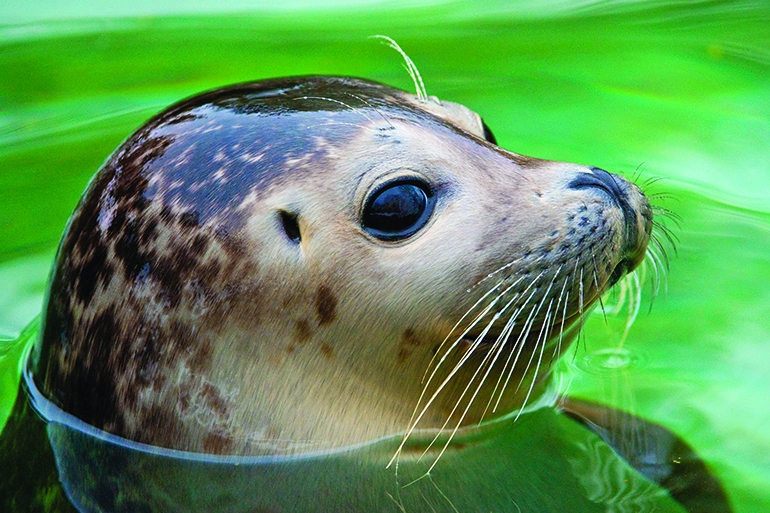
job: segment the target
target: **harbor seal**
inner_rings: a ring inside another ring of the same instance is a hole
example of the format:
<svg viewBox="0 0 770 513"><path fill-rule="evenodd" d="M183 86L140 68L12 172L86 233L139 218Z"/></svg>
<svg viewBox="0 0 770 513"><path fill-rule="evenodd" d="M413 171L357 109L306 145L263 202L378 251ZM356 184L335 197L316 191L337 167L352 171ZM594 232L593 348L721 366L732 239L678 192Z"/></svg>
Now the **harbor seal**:
<svg viewBox="0 0 770 513"><path fill-rule="evenodd" d="M461 105L417 96L371 81L346 77L304 76L235 85L194 96L158 114L123 143L96 174L70 220L57 255L42 320L41 338L32 350L30 369L39 390L60 408L92 426L133 441L187 451L234 455L283 454L352 444L414 429L453 429L515 411L541 394L550 365L574 336L583 315L605 291L643 260L652 225L652 209L637 185L599 168L526 157L500 148L479 116Z"/></svg>

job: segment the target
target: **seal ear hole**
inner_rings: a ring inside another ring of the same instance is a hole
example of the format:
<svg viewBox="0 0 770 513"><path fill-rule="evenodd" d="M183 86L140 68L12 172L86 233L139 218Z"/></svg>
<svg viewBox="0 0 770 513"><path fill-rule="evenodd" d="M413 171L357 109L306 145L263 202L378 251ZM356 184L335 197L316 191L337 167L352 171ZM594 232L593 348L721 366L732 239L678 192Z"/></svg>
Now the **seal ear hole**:
<svg viewBox="0 0 770 513"><path fill-rule="evenodd" d="M301 240L301 235L296 214L294 214L281 210L283 211L279 211L279 216L283 230L290 241L294 243L299 243Z"/></svg>

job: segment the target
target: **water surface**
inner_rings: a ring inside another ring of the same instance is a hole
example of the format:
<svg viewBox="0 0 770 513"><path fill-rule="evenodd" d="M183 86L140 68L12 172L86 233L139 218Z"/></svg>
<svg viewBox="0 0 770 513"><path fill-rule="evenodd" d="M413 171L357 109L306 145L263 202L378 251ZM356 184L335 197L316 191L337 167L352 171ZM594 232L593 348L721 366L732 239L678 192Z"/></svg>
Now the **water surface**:
<svg viewBox="0 0 770 513"><path fill-rule="evenodd" d="M0 334L14 337L39 311L51 259L64 224L91 175L118 144L153 114L181 98L206 89L235 82L286 75L322 73L360 76L412 90L412 84L395 53L367 36L384 33L396 39L415 61L431 94L465 104L482 115L503 147L526 155L595 165L630 176L663 177L649 191L665 195L655 201L682 216L677 257L672 253L666 294L659 294L649 314L649 284L645 286L644 305L631 330L624 336L625 316L594 314L587 327L585 342L561 367L574 378L569 393L630 409L675 431L695 447L725 484L737 511L770 511L770 437L767 392L770 387L770 157L770 7L764 2L663 3L659 2L583 2L577 8L558 2L528 2L516 8L501 0L482 8L464 2L386 3L306 9L298 1L281 10L250 12L221 1L193 13L172 3L117 13L91 8L87 1L58 11L46 2L28 2L0 11L0 79ZM20 347L0 338L0 419L5 417L15 393Z"/></svg>

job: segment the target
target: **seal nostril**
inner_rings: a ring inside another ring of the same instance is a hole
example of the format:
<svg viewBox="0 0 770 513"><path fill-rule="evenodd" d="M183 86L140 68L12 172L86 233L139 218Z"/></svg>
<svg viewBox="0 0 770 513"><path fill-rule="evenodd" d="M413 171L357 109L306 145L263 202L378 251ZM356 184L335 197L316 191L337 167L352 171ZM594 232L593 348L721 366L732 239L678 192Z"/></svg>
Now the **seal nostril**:
<svg viewBox="0 0 770 513"><path fill-rule="evenodd" d="M625 202L625 195L616 181L610 173L598 167L592 167L588 173L584 172L579 174L568 186L573 189L596 188L603 190L609 195L618 206L622 207Z"/></svg>

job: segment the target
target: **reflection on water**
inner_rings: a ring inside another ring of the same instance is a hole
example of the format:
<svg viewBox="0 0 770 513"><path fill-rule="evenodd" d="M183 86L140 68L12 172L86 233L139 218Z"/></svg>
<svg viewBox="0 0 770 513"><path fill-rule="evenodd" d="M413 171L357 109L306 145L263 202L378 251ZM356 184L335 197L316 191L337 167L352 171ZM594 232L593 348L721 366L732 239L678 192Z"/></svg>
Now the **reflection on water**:
<svg viewBox="0 0 770 513"><path fill-rule="evenodd" d="M38 464L33 470L39 477L53 472L70 501L81 511L244 511L265 510L330 511L350 508L357 511L514 511L552 511L597 512L603 511L676 512L684 511L664 490L636 473L592 433L548 406L520 415L514 424L511 417L461 431L444 453L440 464L426 473L439 449L426 449L434 438L418 435L411 438L394 467L387 464L401 442L401 435L351 447L302 455L250 457L214 456L158 448L128 441L93 428L58 409L38 392L30 375L25 373L23 382L38 415L27 415L35 425L24 425L24 436L40 436L36 447L52 446L48 468ZM26 454L40 463L43 459L39 454ZM558 483L560 494L553 493L553 483ZM16 430L19 416L9 426Z"/></svg>
<svg viewBox="0 0 770 513"><path fill-rule="evenodd" d="M645 364L645 360L642 355L624 348L613 348L599 350L585 355L578 359L576 363L579 369L585 372L603 374L607 375L624 371L630 371Z"/></svg>
<svg viewBox="0 0 770 513"><path fill-rule="evenodd" d="M572 376L571 394L617 405L663 424L691 442L726 484L737 511L770 511L770 471L764 455L770 453L770 439L763 416L770 373L770 325L767 318L770 241L770 160L766 159L770 136L769 6L764 2L714 3L601 2L593 5L544 10L538 1L513 9L508 2L491 2L480 12L469 4L419 4L400 10L380 4L377 11L348 12L345 16L274 11L256 16L220 17L178 17L41 23L24 27L1 27L0 84L0 239L0 333L16 335L38 311L53 251L65 222L92 173L121 140L155 112L189 94L228 83L280 75L326 73L357 75L409 89L411 84L395 55L366 37L383 32L397 39L421 69L429 94L466 104L483 115L503 147L528 155L595 164L613 171L665 177L651 190L677 199L658 199L683 218L678 257L672 259L668 291L647 314L648 284L639 315L626 336L624 315L593 314L574 359L565 358L562 371ZM0 355L0 415L5 418L15 394L20 345L1 340Z"/></svg>

